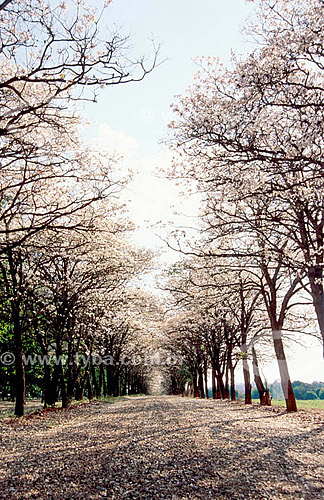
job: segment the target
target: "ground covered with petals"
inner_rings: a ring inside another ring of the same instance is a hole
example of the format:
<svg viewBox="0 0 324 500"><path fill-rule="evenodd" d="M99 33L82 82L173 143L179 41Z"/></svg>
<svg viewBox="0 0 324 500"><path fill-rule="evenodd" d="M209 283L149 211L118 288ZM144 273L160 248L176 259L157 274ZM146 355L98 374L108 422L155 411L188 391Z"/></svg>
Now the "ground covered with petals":
<svg viewBox="0 0 324 500"><path fill-rule="evenodd" d="M0 498L19 500L40 499L150 499L172 500L191 499L302 499L307 500L324 498L324 413L302 411L297 414L287 414L281 409L273 410L256 406L248 407L238 403L165 396L126 398L114 404L94 402L66 412L41 413L32 419L7 420L0 423L1 439L0 462Z"/></svg>

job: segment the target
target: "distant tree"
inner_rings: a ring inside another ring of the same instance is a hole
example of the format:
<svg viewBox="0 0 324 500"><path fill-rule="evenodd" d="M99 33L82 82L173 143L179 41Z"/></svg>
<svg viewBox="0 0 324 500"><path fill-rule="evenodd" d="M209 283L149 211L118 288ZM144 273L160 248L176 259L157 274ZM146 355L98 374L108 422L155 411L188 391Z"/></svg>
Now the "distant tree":
<svg viewBox="0 0 324 500"><path fill-rule="evenodd" d="M324 388L323 388L319 390L318 393L318 398L322 400L324 399Z"/></svg>
<svg viewBox="0 0 324 500"><path fill-rule="evenodd" d="M306 391L305 395L305 399L308 400L314 400L318 399L318 397L315 391Z"/></svg>

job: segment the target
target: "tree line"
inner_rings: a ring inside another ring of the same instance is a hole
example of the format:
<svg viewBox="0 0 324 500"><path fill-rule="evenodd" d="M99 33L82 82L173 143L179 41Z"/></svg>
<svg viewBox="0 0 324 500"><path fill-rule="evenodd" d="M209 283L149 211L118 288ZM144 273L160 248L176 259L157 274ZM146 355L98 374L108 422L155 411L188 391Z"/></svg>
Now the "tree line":
<svg viewBox="0 0 324 500"><path fill-rule="evenodd" d="M287 411L296 411L297 407L285 350L285 337L301 332L317 334L324 340L323 241L324 214L323 155L323 104L324 100L323 73L323 2L319 0L265 0L255 2L257 9L246 30L257 46L247 57L233 56L231 69L226 67L215 57L202 57L199 62L199 70L191 87L173 106L175 118L170 125L170 143L175 152L173 166L168 175L198 194L201 198L200 235L195 239L186 237L182 231L175 231L168 244L185 254L183 263L170 270L164 286L171 294L178 310L167 329L184 353L187 367L191 374L195 395L202 394L206 365L213 371L213 393L227 397L230 390L234 399L233 380L237 359L242 358L246 403L251 401L249 364L252 360L256 385L262 399L267 391L260 375L258 359L270 340L277 360Z"/></svg>
<svg viewBox="0 0 324 500"><path fill-rule="evenodd" d="M31 395L41 393L45 406L54 404L61 398L63 407L67 407L74 397L80 400L85 390L88 395L117 395L123 392L142 392L148 387L145 369L127 362L134 352L142 353L146 346L144 322L148 322L155 310L154 299L139 286L139 277L152 267L151 252L134 248L129 241L133 228L120 199L120 193L128 181L119 169L118 160L113 153L99 150L81 140L82 119L79 102L95 101L101 88L141 80L152 70L156 61L156 51L149 62L141 58L132 62L128 39L118 31L110 32L103 25L110 1L106 2L97 10L78 0L71 2L49 2L38 0L6 0L0 4L1 41L0 54L1 77L0 157L1 180L0 197L0 345L3 363L0 368L0 392L15 398L15 415L22 416L24 412L26 388ZM34 355L44 360L28 364ZM97 364L95 356L105 358L105 363ZM90 362L81 362L82 357Z"/></svg>
<svg viewBox="0 0 324 500"><path fill-rule="evenodd" d="M324 400L324 383L320 382L306 383L299 380L292 382L293 387L297 400ZM273 399L283 399L283 396L279 380L268 385L271 393ZM252 390L253 397L256 396Z"/></svg>

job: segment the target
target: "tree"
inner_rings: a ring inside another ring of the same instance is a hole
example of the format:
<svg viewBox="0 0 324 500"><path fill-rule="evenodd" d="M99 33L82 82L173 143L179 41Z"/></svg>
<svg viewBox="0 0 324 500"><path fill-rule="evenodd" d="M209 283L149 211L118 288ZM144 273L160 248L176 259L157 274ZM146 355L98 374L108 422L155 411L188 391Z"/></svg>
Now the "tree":
<svg viewBox="0 0 324 500"><path fill-rule="evenodd" d="M244 128L252 119L247 115L246 102L239 99L236 93L240 94L240 89L233 88L234 77L223 74L223 78L206 78L202 85L198 84L176 109L179 119L172 126L176 135L176 147L182 151L175 175L189 176L194 179L205 198L203 217L205 228L210 234L210 240L217 244L216 256L228 258L230 268L233 258L239 259L241 263L233 262L234 267L243 265L254 278L255 286L263 298L270 322L275 350L277 358L288 410L296 411L296 405L287 365L282 339L282 331L285 318L292 305L291 300L301 288L305 267L296 265L300 258L300 253L291 240L287 226L282 225L280 217L283 213L282 205L278 206L273 196L262 188L267 181L267 173L262 171L262 164L260 160L247 161L232 144L240 143L241 136L237 136L237 111L240 110L241 121L238 126ZM251 163L256 175L251 179ZM282 288L287 287L286 293Z"/></svg>
<svg viewBox="0 0 324 500"><path fill-rule="evenodd" d="M311 295L319 326L323 338L323 217L323 175L322 171L323 131L323 72L321 44L323 40L322 13L322 2L315 0L306 3L298 0L290 2L282 0L259 2L260 20L253 28L253 33L260 42L260 49L254 50L247 59L234 61L234 69L229 72L212 59L206 61L198 78L196 89L183 100L179 116L185 118L188 108L192 111L196 125L196 134L192 130L190 146L186 148L190 127L189 123L174 124L178 132L177 138L188 156L200 158L198 177L212 160L220 168L209 171L209 181L222 183L232 175L235 179L232 184L240 188L243 182L250 182L249 197L260 196L270 201L266 218L276 232L288 236L292 246L299 250L293 256L285 255L285 266L291 270L307 275L309 285L304 287ZM196 172L188 167L187 174L195 176Z"/></svg>
<svg viewBox="0 0 324 500"><path fill-rule="evenodd" d="M14 332L16 361L16 415L23 415L24 397L23 334L25 330L22 317L23 301L21 291L25 286L24 268L31 253L35 235L44 231L75 230L89 229L94 213L93 203L119 191L123 184L110 172L115 160L93 152L81 144L76 130L80 121L76 112L76 103L82 99L95 101L98 88L141 79L154 67L156 60L156 51L149 69L145 67L144 58L131 64L127 49L127 38L115 31L108 42L100 27L104 13L110 2L105 4L99 13L79 1L54 5L40 0L30 0L26 2L16 1L0 3L1 40L0 61L1 72L0 87L0 100L3 111L0 122L0 133L1 137L0 158L1 187L0 192L0 234L1 270L6 290L6 296L10 298L11 320ZM73 216L87 208L88 212L86 220Z"/></svg>
<svg viewBox="0 0 324 500"><path fill-rule="evenodd" d="M183 260L166 274L166 282L162 285L163 289L171 293L174 308L184 313L184 317L176 315L171 321L172 328L177 333L179 329L184 333L178 334L185 346L189 342L187 350L195 357L201 358L201 345L205 354L206 364L212 368L212 390L214 398L231 396L235 400L234 372L239 360L243 359L243 370L246 380L246 402L251 403L251 388L247 358L248 344L248 338L255 327L254 315L259 294L254 294L254 284L245 276L243 280L244 273L238 273L227 267L226 259L214 258L209 254L210 248L202 246L199 254L197 249L195 256ZM229 377L231 381L231 389L229 392ZM195 377L193 372L193 383L195 386ZM193 367L196 362L191 362Z"/></svg>
<svg viewBox="0 0 324 500"><path fill-rule="evenodd" d="M2 69L1 88L1 101L5 107L2 120L1 135L10 138L19 152L19 139L40 122L47 123L60 127L55 115L57 109L65 109L67 103L71 107L71 101L82 98L95 101L99 86L113 85L141 79L152 70L156 61L156 52L150 66L146 69L144 59L132 62L129 53L128 38L117 32L109 33L103 28L104 16L111 2L105 2L99 11L78 0L74 2L52 4L38 0L29 0L25 2L18 0L10 2L1 2L1 63ZM86 88L90 89L92 93L84 94ZM28 145L28 137L24 138Z"/></svg>
<svg viewBox="0 0 324 500"><path fill-rule="evenodd" d="M40 199L50 183L55 183L58 190L71 180L82 182L82 176L87 175L89 180L90 169L85 175L84 164L90 161L85 147L81 145L75 130L80 121L76 113L76 103L82 99L95 100L99 87L142 79L156 64L156 52L153 57L152 65L146 70L143 59L131 64L127 47L128 38L114 32L109 42L101 27L105 12L110 2L106 2L99 13L78 0L69 4L68 9L64 2L53 6L40 0L30 0L26 3L19 1L4 3L0 15L1 29L1 42L0 63L1 70L0 99L3 111L0 124L1 142L0 151L2 180L0 194L1 207L0 219L7 227L1 229L2 235L12 231L16 236L15 245L48 225L61 224L65 214L89 204L91 200L81 187L74 193L74 200L62 200L62 204L50 204L46 213ZM21 227L7 226L7 220L24 208L25 197L31 192L35 199L24 211L26 219ZM104 169L93 171L97 186L97 199L104 195L106 178Z"/></svg>

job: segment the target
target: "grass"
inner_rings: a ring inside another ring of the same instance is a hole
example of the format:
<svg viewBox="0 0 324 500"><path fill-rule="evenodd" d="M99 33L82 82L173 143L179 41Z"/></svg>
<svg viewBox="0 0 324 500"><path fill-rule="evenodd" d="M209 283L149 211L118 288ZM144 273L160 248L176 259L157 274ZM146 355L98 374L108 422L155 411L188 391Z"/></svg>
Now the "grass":
<svg viewBox="0 0 324 500"><path fill-rule="evenodd" d="M112 404L121 400L124 400L125 397L123 396L105 396L107 397L102 396L98 398L95 398L96 401L99 401L103 403Z"/></svg>
<svg viewBox="0 0 324 500"><path fill-rule="evenodd" d="M297 400L297 405L298 409L313 409L324 410L324 400ZM275 406L285 407L285 400L279 400L273 399L272 401L272 405ZM259 402L259 400L257 399L253 399L254 404Z"/></svg>
<svg viewBox="0 0 324 500"><path fill-rule="evenodd" d="M14 402L8 401L0 401L0 420L11 418L14 418ZM40 399L32 398L27 398L26 401L25 412L25 416L38 410L43 410L43 405ZM104 403L111 404L127 399L130 397L144 396L144 394L134 394L136 395L123 396L119 396L115 397L111 396L97 398L93 399ZM78 406L79 404L88 403L92 401L87 398L83 398L81 401L73 400L72 399L71 406ZM61 408L61 400L55 406L55 408Z"/></svg>
<svg viewBox="0 0 324 500"><path fill-rule="evenodd" d="M0 419L13 418L14 416L14 411L15 403L11 401L2 401L1 399L0 404ZM43 406L40 399L34 398L27 398L26 400L25 415L27 415L35 411L39 410L43 408Z"/></svg>

